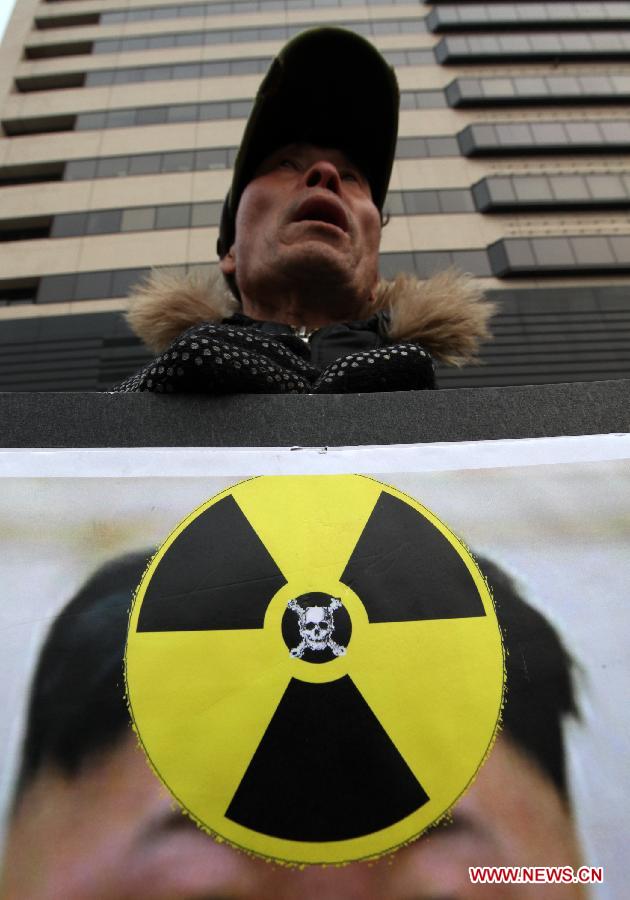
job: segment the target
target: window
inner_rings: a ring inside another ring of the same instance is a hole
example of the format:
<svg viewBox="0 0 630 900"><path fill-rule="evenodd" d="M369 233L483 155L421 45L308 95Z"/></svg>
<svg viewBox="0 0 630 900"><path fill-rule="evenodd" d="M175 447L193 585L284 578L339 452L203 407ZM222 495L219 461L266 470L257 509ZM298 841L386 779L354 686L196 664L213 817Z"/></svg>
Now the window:
<svg viewBox="0 0 630 900"><path fill-rule="evenodd" d="M446 100L443 91L418 91L416 93L417 109L428 109L441 108L446 106Z"/></svg>
<svg viewBox="0 0 630 900"><path fill-rule="evenodd" d="M500 277L515 272L528 271L536 267L536 263L529 240L523 239L499 240L489 247L489 257L492 270L494 274Z"/></svg>
<svg viewBox="0 0 630 900"><path fill-rule="evenodd" d="M427 17L427 27L434 32L447 32L482 28L486 31L490 28L512 29L519 27L554 28L558 26L572 25L578 22L582 25L609 26L614 23L627 24L630 20L630 10L627 3L612 3L564 2L566 3L488 4L462 4L434 7Z"/></svg>
<svg viewBox="0 0 630 900"><path fill-rule="evenodd" d="M384 206L386 213L392 216L403 215L405 212L402 193L397 191L388 193Z"/></svg>
<svg viewBox="0 0 630 900"><path fill-rule="evenodd" d="M542 146L558 145L568 150L567 143L567 135L564 126L558 123L545 123L535 122L531 127L535 143Z"/></svg>
<svg viewBox="0 0 630 900"><path fill-rule="evenodd" d="M415 271L423 278L427 278L446 268L452 263L448 251L429 251L427 252L414 252L413 255Z"/></svg>
<svg viewBox="0 0 630 900"><path fill-rule="evenodd" d="M550 190L548 180L544 177L527 176L523 177L513 177L512 181L517 201L524 203L534 203L541 204L548 203L550 199Z"/></svg>
<svg viewBox="0 0 630 900"><path fill-rule="evenodd" d="M111 296L112 273L109 270L104 272L99 272L81 273L76 276L76 282L73 299L80 300L105 298Z"/></svg>
<svg viewBox="0 0 630 900"><path fill-rule="evenodd" d="M588 183L593 196L603 200L623 197L625 192L620 176L616 175L600 174L592 174L588 176ZM630 206L630 197L628 201Z"/></svg>
<svg viewBox="0 0 630 900"><path fill-rule="evenodd" d="M381 254L379 261L380 270L382 278L393 278L400 272L415 272L414 258L412 253L407 253L401 253Z"/></svg>
<svg viewBox="0 0 630 900"><path fill-rule="evenodd" d="M242 101L231 101L229 105L229 118L246 118L251 111L253 105L253 101L247 100Z"/></svg>
<svg viewBox="0 0 630 900"><path fill-rule="evenodd" d="M466 156L520 152L558 153L595 152L605 153L613 149L630 149L630 123L624 121L600 120L596 122L557 122L505 123L498 122L493 124L468 126L459 133L457 138L462 154Z"/></svg>
<svg viewBox="0 0 630 900"><path fill-rule="evenodd" d="M428 190L430 191L416 191L406 192L403 196L403 200L406 213L410 215L433 213L438 213L440 209L437 191Z"/></svg>
<svg viewBox="0 0 630 900"><path fill-rule="evenodd" d="M410 65L433 64L435 61L434 49L428 50L411 50L406 52L407 60L407 64Z"/></svg>
<svg viewBox="0 0 630 900"><path fill-rule="evenodd" d="M511 178L506 178L497 177L493 178L485 179L487 185L490 201L494 204L510 204L516 202L516 195Z"/></svg>
<svg viewBox="0 0 630 900"><path fill-rule="evenodd" d="M428 137L426 141L428 156L433 158L459 156L459 147L456 138L450 137Z"/></svg>
<svg viewBox="0 0 630 900"><path fill-rule="evenodd" d="M475 205L478 211L483 212L490 208L493 204L491 198L491 185L494 179L483 179L472 186L472 193Z"/></svg>
<svg viewBox="0 0 630 900"><path fill-rule="evenodd" d="M479 277L486 277L492 274L490 267L486 250L457 250L451 251L448 265L452 265L463 271Z"/></svg>
<svg viewBox="0 0 630 900"><path fill-rule="evenodd" d="M444 213L457 213L474 212L475 208L471 193L468 189L452 189L450 190L442 190L438 192L439 196L440 209Z"/></svg>
<svg viewBox="0 0 630 900"><path fill-rule="evenodd" d="M85 234L100 234L116 232L120 230L120 225L122 210L110 210L96 211L88 213L88 220Z"/></svg>
<svg viewBox="0 0 630 900"><path fill-rule="evenodd" d="M107 113L106 116L105 127L114 128L132 126L136 124L136 110L114 110Z"/></svg>
<svg viewBox="0 0 630 900"><path fill-rule="evenodd" d="M530 138L529 126L524 124L498 124L495 128L496 135L499 142L502 146L506 147L510 146L521 147L529 142Z"/></svg>
<svg viewBox="0 0 630 900"><path fill-rule="evenodd" d="M608 143L618 145L626 145L630 146L630 122L625 121L605 122L600 122L599 126L603 132L604 138Z"/></svg>
<svg viewBox="0 0 630 900"><path fill-rule="evenodd" d="M257 60L244 60L240 61L236 60L230 64L230 74L238 75L247 74L257 74L259 70Z"/></svg>
<svg viewBox="0 0 630 900"><path fill-rule="evenodd" d="M396 146L396 156L400 159L408 159L421 158L427 155L427 141L423 138L398 138L398 143Z"/></svg>
<svg viewBox="0 0 630 900"><path fill-rule="evenodd" d="M204 42L204 33L194 33L175 35L174 46L178 47L203 46Z"/></svg>
<svg viewBox="0 0 630 900"><path fill-rule="evenodd" d="M546 85L544 77L520 77L515 84L517 96L540 95L544 94L546 90Z"/></svg>
<svg viewBox="0 0 630 900"><path fill-rule="evenodd" d="M566 34L561 36L562 49L569 54L577 53L578 54L590 54L592 49L591 36L587 34Z"/></svg>
<svg viewBox="0 0 630 900"><path fill-rule="evenodd" d="M181 151L168 153L164 155L162 170L164 172L170 172L193 171L194 151Z"/></svg>
<svg viewBox="0 0 630 900"><path fill-rule="evenodd" d="M230 75L230 65L228 61L220 61L218 62L203 62L201 65L201 75L204 77L216 77Z"/></svg>
<svg viewBox="0 0 630 900"><path fill-rule="evenodd" d="M578 96L582 93L581 84L577 78L562 76L553 76L545 78L547 89L542 96L556 96L563 97Z"/></svg>
<svg viewBox="0 0 630 900"><path fill-rule="evenodd" d="M588 103L595 99L603 99L616 102L626 98L630 93L630 84L626 87L625 82L613 82L612 78L607 80L606 90L594 90L594 78L587 79L583 76L550 76L543 79L544 89L540 91L540 80L529 77L471 79L464 78L456 79L447 86L445 92L448 103L453 107L494 105L512 96L522 104L546 103L555 100L561 100L567 103Z"/></svg>
<svg viewBox="0 0 630 900"><path fill-rule="evenodd" d="M165 121L170 123L177 122L192 122L197 121L198 115L198 107L194 104L182 104L168 108Z"/></svg>
<svg viewBox="0 0 630 900"><path fill-rule="evenodd" d="M233 165L236 148L219 148L197 151L177 151L164 153L142 154L135 156L105 157L101 159L88 159L68 162L65 167L64 180L77 180L106 177L131 176L164 172L189 171L213 169L224 169ZM0 169L0 181L2 174L2 169Z"/></svg>
<svg viewBox="0 0 630 900"><path fill-rule="evenodd" d="M151 67L147 67L140 70L142 74L142 81L152 81L168 79L172 76L172 67L168 66L155 66Z"/></svg>
<svg viewBox="0 0 630 900"><path fill-rule="evenodd" d="M216 2L189 4L182 6L177 5L158 7L150 7L117 12L108 12L101 14L100 20L102 24L164 20L246 13L279 10L320 8L339 7L351 7L361 5L366 2L370 5L381 5L394 2L392 0L233 0L233 2ZM89 24L89 22L71 22L67 20L78 18L74 16L56 17L53 21L58 22L57 27L73 24ZM397 0L403 3L413 3L417 0Z"/></svg>
<svg viewBox="0 0 630 900"><path fill-rule="evenodd" d="M612 236L608 239L618 268L626 270L630 270L630 236Z"/></svg>
<svg viewBox="0 0 630 900"><path fill-rule="evenodd" d="M574 237L572 240L572 246L577 260L581 267L587 267L592 266L599 267L606 265L614 264L616 261L611 248L608 243L606 237Z"/></svg>
<svg viewBox="0 0 630 900"><path fill-rule="evenodd" d="M589 193L585 178L580 176L561 176L554 176L550 178L552 192L555 200L572 202L589 200Z"/></svg>
<svg viewBox="0 0 630 900"><path fill-rule="evenodd" d="M584 143L592 144L597 143L600 139L599 132L596 123L576 122L566 124L566 132L570 142L579 144Z"/></svg>
<svg viewBox="0 0 630 900"><path fill-rule="evenodd" d="M492 78L482 80L482 85L484 97L495 98L509 97L516 96L521 97L538 96L539 92L535 84L538 79L528 79L529 84L533 89L532 93L526 92L525 87L519 79L500 79Z"/></svg>
<svg viewBox="0 0 630 900"><path fill-rule="evenodd" d="M534 238L531 242L534 255L538 266L545 268L565 268L573 266L576 261L571 246L570 242L567 238L557 237L552 238Z"/></svg>
<svg viewBox="0 0 630 900"><path fill-rule="evenodd" d="M98 71L88 72L85 77L85 86L88 87L106 85L112 84L114 80L114 74L110 71L105 70L103 71Z"/></svg>
<svg viewBox="0 0 630 900"><path fill-rule="evenodd" d="M115 297L123 297L127 295L132 287L140 282L148 273L148 269L139 269L130 269L115 271L112 274L112 282L110 290L110 296Z"/></svg>
<svg viewBox="0 0 630 900"><path fill-rule="evenodd" d="M544 237L527 239L503 239L496 242L488 249L494 275L505 277L526 272L539 272L549 275L565 275L576 271L591 272L596 271L607 272L630 271L630 236L603 235L595 236Z"/></svg>
<svg viewBox="0 0 630 900"><path fill-rule="evenodd" d="M96 178L122 176L127 175L129 163L127 157L115 157L111 158L105 158L97 161L97 165Z"/></svg>
<svg viewBox="0 0 630 900"><path fill-rule="evenodd" d="M475 210L470 191L466 189L449 189L438 191L427 190L423 191L392 191L388 193L384 209L391 216L406 215L417 215L437 213L451 213L474 212Z"/></svg>
<svg viewBox="0 0 630 900"><path fill-rule="evenodd" d="M39 289L37 293L36 302L43 303L66 302L73 299L75 286L76 277L73 273L64 275L48 276L40 279Z"/></svg>
<svg viewBox="0 0 630 900"><path fill-rule="evenodd" d="M96 166L97 162L94 158L85 160L69 161L66 165L64 171L64 180L81 180L94 178L96 174Z"/></svg>
<svg viewBox="0 0 630 900"><path fill-rule="evenodd" d="M400 66L406 64L406 55L404 51L391 51L383 54L386 60L390 65L395 66Z"/></svg>
<svg viewBox="0 0 630 900"><path fill-rule="evenodd" d="M411 109L416 109L416 102L415 95L411 92L402 92L400 98L400 110Z"/></svg>
<svg viewBox="0 0 630 900"><path fill-rule="evenodd" d="M152 230L154 227L156 210L154 206L135 209L128 209L123 211L120 226L120 231L124 232Z"/></svg>
<svg viewBox="0 0 630 900"><path fill-rule="evenodd" d="M114 53L117 51L119 43L117 40L100 40L94 42L92 45L92 53L96 54L101 53Z"/></svg>
<svg viewBox="0 0 630 900"><path fill-rule="evenodd" d="M82 113L76 117L75 130L82 130L101 129L105 127L105 112L99 112L97 113Z"/></svg>
<svg viewBox="0 0 630 900"><path fill-rule="evenodd" d="M158 207L155 225L156 229L174 229L186 227L190 226L191 212L190 204L180 204L174 205Z"/></svg>
<svg viewBox="0 0 630 900"><path fill-rule="evenodd" d="M201 71L201 64L182 64L173 66L170 74L173 79L188 79L200 77Z"/></svg>
<svg viewBox="0 0 630 900"><path fill-rule="evenodd" d="M275 40L285 40L311 26L318 26L320 21L292 26L273 26L254 28L226 29L206 31L194 31L182 33L151 35L147 37L136 37L102 40L81 43L77 42L26 48L27 58L57 57L72 54L134 52L139 50L189 46L211 46L233 42L238 43ZM363 35L420 33L427 30L423 18L410 18L408 19L378 20L363 22L345 22L344 27Z"/></svg>
<svg viewBox="0 0 630 900"><path fill-rule="evenodd" d="M101 14L100 19L100 24L114 24L126 21L128 21L127 16L128 14L124 12L107 12Z"/></svg>
<svg viewBox="0 0 630 900"><path fill-rule="evenodd" d="M605 96L610 91L611 87L609 79L604 75L587 75L582 77L581 81L585 91L595 97L600 96Z"/></svg>
<svg viewBox="0 0 630 900"><path fill-rule="evenodd" d="M144 81L147 74L147 70L140 68L139 69L119 70L113 73L113 84L134 83L140 83ZM164 67L164 71L168 71L167 67Z"/></svg>
<svg viewBox="0 0 630 900"><path fill-rule="evenodd" d="M129 161L128 174L133 175L154 174L160 171L161 158L159 154L145 154L131 157Z"/></svg>
<svg viewBox="0 0 630 900"><path fill-rule="evenodd" d="M202 103L199 108L199 120L201 121L227 119L228 117L228 103Z"/></svg>
<svg viewBox="0 0 630 900"><path fill-rule="evenodd" d="M194 167L196 170L215 169L222 169L227 167L227 154L225 149L209 149L207 150L200 150L195 153L195 163Z"/></svg>
<svg viewBox="0 0 630 900"><path fill-rule="evenodd" d="M168 111L166 107L152 107L138 110L133 124L142 125L162 124L166 122Z"/></svg>
<svg viewBox="0 0 630 900"><path fill-rule="evenodd" d="M54 217L53 224L50 235L53 238L77 236L85 233L87 225L88 214L84 212L58 215Z"/></svg>
<svg viewBox="0 0 630 900"><path fill-rule="evenodd" d="M148 49L161 49L171 47L173 46L173 37L168 35L153 35L146 39Z"/></svg>
<svg viewBox="0 0 630 900"><path fill-rule="evenodd" d="M219 225L222 206L220 203L202 203L198 204L194 204L192 208L191 227L207 227Z"/></svg>
<svg viewBox="0 0 630 900"><path fill-rule="evenodd" d="M485 95L482 87L482 83L480 79L472 79L461 79L458 81L452 83L458 85L461 96L468 99L481 98Z"/></svg>
<svg viewBox="0 0 630 900"><path fill-rule="evenodd" d="M109 52L116 52L120 51L127 52L131 52L143 50L149 48L149 42L147 38L143 37L138 37L134 38L130 38L122 39L116 43L115 41L109 42L115 45L115 49Z"/></svg>

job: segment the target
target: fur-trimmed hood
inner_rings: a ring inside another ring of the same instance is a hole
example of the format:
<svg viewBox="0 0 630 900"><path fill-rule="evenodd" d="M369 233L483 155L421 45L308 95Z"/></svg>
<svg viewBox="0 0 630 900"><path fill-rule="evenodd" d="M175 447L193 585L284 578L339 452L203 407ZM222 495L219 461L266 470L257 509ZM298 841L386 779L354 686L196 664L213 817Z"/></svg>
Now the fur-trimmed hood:
<svg viewBox="0 0 630 900"><path fill-rule="evenodd" d="M366 312L365 319L379 311L385 311L389 314L388 336L391 342L412 341L420 343L439 361L458 366L475 361L480 343L490 338L489 321L496 306L483 298L474 278L448 269L422 282L412 275L401 274L391 281L380 280L376 301ZM195 324L220 321L240 311L240 305L228 288L220 271L217 267L207 278L195 273L185 277L165 270L156 270L132 293L127 319L132 329L153 352L162 353L178 335Z"/></svg>

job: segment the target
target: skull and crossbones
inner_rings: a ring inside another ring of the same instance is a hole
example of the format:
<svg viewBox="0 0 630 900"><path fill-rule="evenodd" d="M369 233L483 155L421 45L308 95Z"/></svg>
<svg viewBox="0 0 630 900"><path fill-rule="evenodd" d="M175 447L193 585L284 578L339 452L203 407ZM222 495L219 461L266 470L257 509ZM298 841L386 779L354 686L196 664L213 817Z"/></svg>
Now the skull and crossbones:
<svg viewBox="0 0 630 900"><path fill-rule="evenodd" d="M331 597L328 606L318 605L303 607L294 599L289 601L287 607L297 614L299 631L302 640L299 645L290 650L290 655L294 658L301 658L307 649L318 651L330 649L336 657L345 655L347 649L333 640L332 635L335 625L333 617L334 611L343 605L339 598Z"/></svg>

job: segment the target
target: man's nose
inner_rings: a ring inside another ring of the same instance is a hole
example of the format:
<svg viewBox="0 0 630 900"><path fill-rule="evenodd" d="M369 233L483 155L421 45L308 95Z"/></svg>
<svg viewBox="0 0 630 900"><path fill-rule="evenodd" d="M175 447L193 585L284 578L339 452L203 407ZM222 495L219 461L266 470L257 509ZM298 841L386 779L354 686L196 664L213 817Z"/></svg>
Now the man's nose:
<svg viewBox="0 0 630 900"><path fill-rule="evenodd" d="M338 194L341 192L341 178L336 166L332 163L326 160L322 160L314 163L306 172L305 179L307 187L318 187L326 189Z"/></svg>

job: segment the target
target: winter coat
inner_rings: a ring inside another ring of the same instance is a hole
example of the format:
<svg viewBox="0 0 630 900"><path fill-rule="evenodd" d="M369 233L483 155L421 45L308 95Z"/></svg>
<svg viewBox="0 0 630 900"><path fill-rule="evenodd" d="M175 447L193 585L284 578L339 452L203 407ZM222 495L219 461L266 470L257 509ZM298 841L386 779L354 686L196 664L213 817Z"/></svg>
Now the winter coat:
<svg viewBox="0 0 630 900"><path fill-rule="evenodd" d="M208 279L159 271L153 273L131 299L128 320L133 330L159 356L116 389L122 391L221 393L337 393L435 388L433 359L456 366L474 361L481 341L489 338L488 322L495 306L482 298L474 278L447 270L423 282L407 274L379 283L376 300L360 321L327 325L309 334L280 323L256 321L242 314L238 302L229 291L218 268Z"/></svg>

